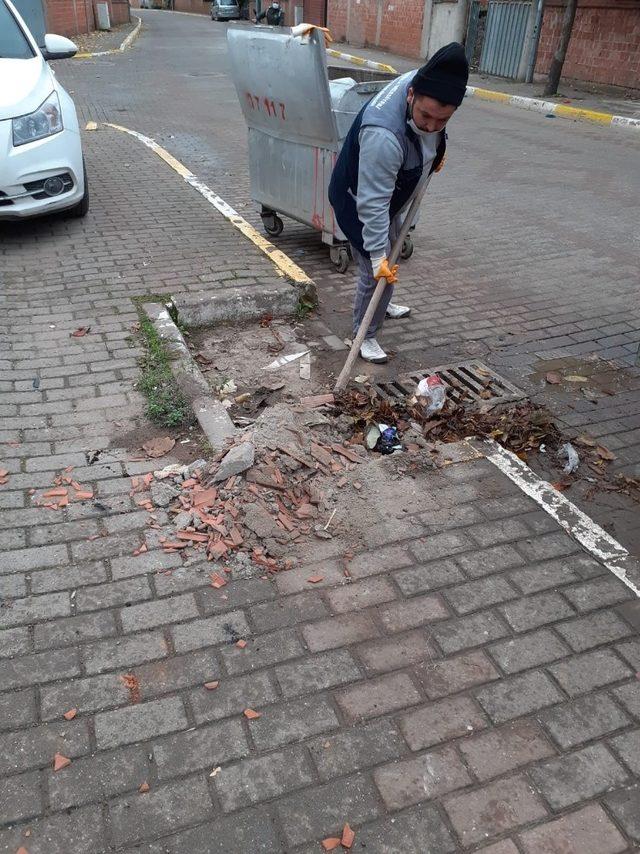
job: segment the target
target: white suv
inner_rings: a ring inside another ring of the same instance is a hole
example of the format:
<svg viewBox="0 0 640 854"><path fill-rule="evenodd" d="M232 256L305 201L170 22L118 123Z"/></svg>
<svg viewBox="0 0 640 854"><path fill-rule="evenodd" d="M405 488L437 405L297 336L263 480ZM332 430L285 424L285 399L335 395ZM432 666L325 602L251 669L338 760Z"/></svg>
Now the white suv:
<svg viewBox="0 0 640 854"><path fill-rule="evenodd" d="M44 48L40 50L29 30L10 0L0 0L0 220L34 216L67 209L73 216L83 216L88 212L89 196L78 119L73 101L57 80L46 60L72 57L77 51L76 45L65 37L49 34L44 37Z"/></svg>

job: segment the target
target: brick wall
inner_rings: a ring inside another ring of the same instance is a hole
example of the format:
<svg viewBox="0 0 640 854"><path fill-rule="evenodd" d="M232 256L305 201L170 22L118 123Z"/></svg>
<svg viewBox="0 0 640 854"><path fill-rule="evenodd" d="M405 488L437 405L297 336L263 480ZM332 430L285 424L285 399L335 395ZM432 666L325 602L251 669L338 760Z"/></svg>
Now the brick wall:
<svg viewBox="0 0 640 854"><path fill-rule="evenodd" d="M401 55L418 57L420 50L425 0L354 0L328 0L328 26L337 41L347 41L354 46L376 46Z"/></svg>
<svg viewBox="0 0 640 854"><path fill-rule="evenodd" d="M210 15L211 3L209 2L203 2L203 0L174 0L174 7L175 11L192 13Z"/></svg>
<svg viewBox="0 0 640 854"><path fill-rule="evenodd" d="M563 70L563 78L640 89L640 0L579 0L572 36ZM547 74L559 38L561 23L565 4L564 0L547 0L544 16L536 67L536 73Z"/></svg>
<svg viewBox="0 0 640 854"><path fill-rule="evenodd" d="M95 17L93 0L45 0L45 9L47 25L47 31L69 37L82 33L86 33L95 29ZM130 18L129 0L108 0L111 24L116 25L128 22Z"/></svg>

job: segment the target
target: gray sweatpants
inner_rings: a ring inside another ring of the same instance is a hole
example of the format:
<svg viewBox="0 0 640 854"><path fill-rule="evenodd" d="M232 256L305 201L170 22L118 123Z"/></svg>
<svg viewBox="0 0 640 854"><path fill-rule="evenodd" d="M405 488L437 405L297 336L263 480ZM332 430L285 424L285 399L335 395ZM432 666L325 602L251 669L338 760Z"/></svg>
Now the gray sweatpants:
<svg viewBox="0 0 640 854"><path fill-rule="evenodd" d="M352 254L358 266L358 277L353 309L353 337L357 334L359 328L376 287L377 282L374 276L371 261L365 257L352 246ZM392 298L394 290L393 285L387 285L377 308L365 337L373 338L381 327L384 321L388 305ZM389 243L387 247L387 255L390 251L390 247L398 235L401 223L401 217L397 216L391 223L389 235Z"/></svg>

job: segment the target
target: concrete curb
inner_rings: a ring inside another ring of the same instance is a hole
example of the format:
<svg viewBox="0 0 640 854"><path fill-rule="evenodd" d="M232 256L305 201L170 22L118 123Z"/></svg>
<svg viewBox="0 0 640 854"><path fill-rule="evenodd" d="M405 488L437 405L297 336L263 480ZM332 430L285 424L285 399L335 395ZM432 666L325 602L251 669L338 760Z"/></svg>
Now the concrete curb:
<svg viewBox="0 0 640 854"><path fill-rule="evenodd" d="M224 292L214 294L206 292L179 295L172 298L181 320L190 328L195 328L221 322L254 320L269 315L273 317L286 317L294 314L299 303L299 296L295 288L267 287L262 288L249 286L242 288L226 288Z"/></svg>
<svg viewBox="0 0 640 854"><path fill-rule="evenodd" d="M75 54L74 59L85 59L102 56L117 54L130 48L133 43L139 35L142 25L142 19L137 16L132 16L137 19L137 23L133 30L128 34L118 48L110 49L110 50L91 53L79 53Z"/></svg>
<svg viewBox="0 0 640 854"><path fill-rule="evenodd" d="M640 130L640 119L614 115L613 114L572 107L554 102L485 89L467 85L466 96L488 101L508 104L523 109L575 120L592 122L607 127L620 127Z"/></svg>
<svg viewBox="0 0 640 854"><path fill-rule="evenodd" d="M236 435L238 431L221 402L214 399L209 385L190 353L182 334L172 319L166 306L156 303L148 303L143 306L144 310L170 354L172 373L189 400L194 414L213 449L217 451L225 448L228 439Z"/></svg>

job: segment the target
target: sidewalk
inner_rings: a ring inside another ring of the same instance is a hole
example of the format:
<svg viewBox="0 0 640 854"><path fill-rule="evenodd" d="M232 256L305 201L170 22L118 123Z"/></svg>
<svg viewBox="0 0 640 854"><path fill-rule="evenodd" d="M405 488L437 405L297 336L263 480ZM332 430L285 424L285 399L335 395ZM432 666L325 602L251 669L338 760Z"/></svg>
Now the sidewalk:
<svg viewBox="0 0 640 854"><path fill-rule="evenodd" d="M609 87L599 87L595 84L586 83L579 85L561 83L559 97L546 97L544 100L593 111L609 113L636 119L640 118L640 94L629 93L629 97L614 91ZM541 99L545 83L520 83L496 77L471 73L468 85L476 87L532 98ZM357 47L344 43L337 43L332 45L337 50L389 64L401 73L418 67L421 62L417 59L410 59L385 51ZM330 64L349 67L349 63L331 59Z"/></svg>

